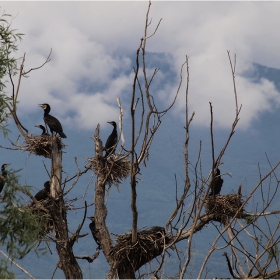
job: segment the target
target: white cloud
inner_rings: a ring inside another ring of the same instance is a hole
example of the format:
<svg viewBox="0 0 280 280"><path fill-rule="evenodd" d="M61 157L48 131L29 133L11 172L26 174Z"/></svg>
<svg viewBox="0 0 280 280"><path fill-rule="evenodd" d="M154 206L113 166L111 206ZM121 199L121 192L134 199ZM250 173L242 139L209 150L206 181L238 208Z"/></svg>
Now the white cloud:
<svg viewBox="0 0 280 280"><path fill-rule="evenodd" d="M185 55L189 56L190 75L189 102L190 111L196 111L195 120L197 124L208 126L210 113L209 104L210 100L213 105L217 124L222 127L229 127L233 121L235 109L231 72L226 50L230 50L232 57L237 53L236 81L239 103L243 105L239 127L247 128L253 119L258 118L258 113L271 109L273 103L279 106L279 94L270 82L266 81L256 85L240 76L245 70L252 69L252 62L257 62L272 67L280 67L280 62L277 49L271 46L279 46L280 40L275 27L280 23L275 11L279 11L280 5L276 2L271 3L257 2L220 2L215 4L211 2L199 2L193 3L175 2L176 11L185 10L185 12L173 13L168 13L172 5L157 3L162 13L166 15L168 28L168 34L172 34L172 39L168 35L163 43L159 40L156 47L176 50L174 54L178 71L183 62ZM185 106L184 102L185 98L184 94L185 84L184 84L176 106L184 113ZM270 98L269 92L273 92L274 97ZM177 91L175 86L173 92Z"/></svg>
<svg viewBox="0 0 280 280"><path fill-rule="evenodd" d="M118 113L114 97L121 97L132 83L131 65L130 54L135 53L142 36L148 2L100 2L1 2L2 10L17 16L13 22L13 27L26 34L20 46L19 53L27 52L25 70L43 63L51 47L53 49L52 60L40 70L32 72L29 79L23 81L20 96L22 113L29 111L39 103L48 102L64 118L67 124L83 122L83 129L93 129L97 123L90 120L106 121L116 117ZM244 71L252 68L252 61L271 67L280 68L280 58L277 51L280 41L278 34L280 2L168 2L152 2L150 14L152 21L148 33L152 33L161 17L163 20L156 35L149 40L147 46L147 51L171 53L174 60L168 59L172 70L176 70L178 75L185 56L189 55L190 76L189 103L191 111L196 111L195 121L200 125L209 125L209 100L213 105L217 125L224 127L231 125L235 110L231 72L226 50L237 54L237 71L236 80L239 102L243 107L241 115L240 126L246 129L259 113L272 108L272 104L279 106L279 94L271 83L263 79L259 84L255 84L241 76ZM173 97L177 89L172 80L168 83L168 74L157 74L158 83L165 80L167 88L158 90L161 100ZM177 115L184 112L184 81L177 104ZM73 112L72 117L67 113Z"/></svg>

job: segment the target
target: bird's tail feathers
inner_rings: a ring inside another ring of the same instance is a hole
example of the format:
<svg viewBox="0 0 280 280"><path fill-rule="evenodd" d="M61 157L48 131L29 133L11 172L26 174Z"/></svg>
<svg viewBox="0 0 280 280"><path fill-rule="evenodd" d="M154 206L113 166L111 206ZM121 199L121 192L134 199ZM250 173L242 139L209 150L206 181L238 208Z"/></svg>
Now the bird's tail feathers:
<svg viewBox="0 0 280 280"><path fill-rule="evenodd" d="M67 137L63 132L59 132L60 137L63 138L67 138Z"/></svg>

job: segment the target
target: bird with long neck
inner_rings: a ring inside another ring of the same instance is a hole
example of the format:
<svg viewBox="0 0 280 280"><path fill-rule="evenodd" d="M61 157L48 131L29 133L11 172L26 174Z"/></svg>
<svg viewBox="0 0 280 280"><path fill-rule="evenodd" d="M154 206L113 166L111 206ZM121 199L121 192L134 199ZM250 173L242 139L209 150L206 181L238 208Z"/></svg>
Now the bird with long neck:
<svg viewBox="0 0 280 280"><path fill-rule="evenodd" d="M212 196L219 195L223 184L223 179L222 179L220 174L220 170L217 168L215 175L215 176L212 181L211 186L211 191L209 195L210 196Z"/></svg>
<svg viewBox="0 0 280 280"><path fill-rule="evenodd" d="M34 197L35 197L37 201L42 201L48 198L49 197L50 189L50 181L46 181L44 184L44 189L41 190L37 193L36 193ZM33 201L32 206L34 203Z"/></svg>
<svg viewBox="0 0 280 280"><path fill-rule="evenodd" d="M112 154L115 153L116 148L118 140L118 135L116 126L116 122L112 121L107 123L111 124L114 127L112 132L109 136L106 142L105 147L106 152L105 157L107 157Z"/></svg>
<svg viewBox="0 0 280 280"><path fill-rule="evenodd" d="M4 169L8 168L6 167L10 165L10 163L8 164L3 164L1 168L2 175L0 177L0 193L1 193L5 185L5 180L7 176L7 171Z"/></svg>
<svg viewBox="0 0 280 280"><path fill-rule="evenodd" d="M35 127L37 127L41 129L42 131L41 136L48 135L49 135L46 131L46 130L45 126L41 125L35 125Z"/></svg>
<svg viewBox="0 0 280 280"><path fill-rule="evenodd" d="M48 126L50 129L52 135L54 132L59 134L61 138L67 138L63 131L62 126L58 119L57 119L51 115L49 113L51 109L50 105L46 103L42 104L39 104L40 107L44 109L44 118L43 118L45 122Z"/></svg>
<svg viewBox="0 0 280 280"><path fill-rule="evenodd" d="M95 225L95 218L94 216L92 217L87 217L91 220L91 224L90 222L89 227L92 233L92 235L99 248L101 247L100 244L100 243L97 238L96 233L97 235L97 231Z"/></svg>

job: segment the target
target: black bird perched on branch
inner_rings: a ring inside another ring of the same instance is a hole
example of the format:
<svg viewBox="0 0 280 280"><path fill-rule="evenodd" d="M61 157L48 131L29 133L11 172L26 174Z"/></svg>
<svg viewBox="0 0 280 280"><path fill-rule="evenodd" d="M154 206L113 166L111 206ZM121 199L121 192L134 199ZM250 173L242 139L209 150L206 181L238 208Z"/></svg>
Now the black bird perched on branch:
<svg viewBox="0 0 280 280"><path fill-rule="evenodd" d="M50 181L46 181L44 184L44 189L40 190L34 197L35 197L37 201L42 201L48 198L48 194L50 193ZM34 202L33 203L34 205Z"/></svg>
<svg viewBox="0 0 280 280"><path fill-rule="evenodd" d="M111 154L115 153L116 148L118 140L118 135L116 126L116 122L112 121L108 123L114 126L112 133L109 136L106 142L105 147L106 152L105 157L109 156Z"/></svg>
<svg viewBox="0 0 280 280"><path fill-rule="evenodd" d="M11 165L10 164L10 163L8 164L3 164L1 168L2 174L1 176L0 174L0 193L1 193L4 187L5 183L5 179L7 176L7 171L5 170L7 166Z"/></svg>
<svg viewBox="0 0 280 280"><path fill-rule="evenodd" d="M209 195L210 196L215 195L213 196L218 195L219 195L223 184L223 180L220 175L220 170L217 168L215 175L215 176L212 181L211 187L211 191Z"/></svg>
<svg viewBox="0 0 280 280"><path fill-rule="evenodd" d="M34 127L37 127L41 129L42 131L42 132L41 136L48 135L49 135L46 131L45 127L42 125L37 125Z"/></svg>
<svg viewBox="0 0 280 280"><path fill-rule="evenodd" d="M97 232L95 225L95 217L87 217L92 221L89 225L89 227L92 233L92 235L99 248L100 248L100 243L97 238L96 236Z"/></svg>
<svg viewBox="0 0 280 280"><path fill-rule="evenodd" d="M54 132L59 134L61 138L67 138L67 137L63 132L62 126L58 119L57 119L51 115L49 113L51 109L50 105L45 103L43 104L39 104L40 107L44 109L44 118L43 118L46 124L49 126L51 134Z"/></svg>

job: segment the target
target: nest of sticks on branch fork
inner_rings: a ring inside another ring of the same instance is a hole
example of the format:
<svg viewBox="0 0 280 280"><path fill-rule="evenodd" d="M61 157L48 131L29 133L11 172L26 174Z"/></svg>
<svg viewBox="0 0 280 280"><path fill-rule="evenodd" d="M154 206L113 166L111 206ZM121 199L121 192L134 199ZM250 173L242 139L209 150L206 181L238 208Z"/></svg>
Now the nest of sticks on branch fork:
<svg viewBox="0 0 280 280"><path fill-rule="evenodd" d="M52 150L52 136L50 135L34 135L30 136L26 136L24 142L26 143L25 148L25 150L36 155L38 155L43 156L47 158L51 158ZM56 137L58 145L58 149L60 150L64 148L65 146L59 137Z"/></svg>
<svg viewBox="0 0 280 280"><path fill-rule="evenodd" d="M117 155L113 154L108 157L107 158L98 156L92 157L93 158L88 158L88 162L89 162L94 173L98 175L101 172L105 175L106 181L111 188L112 183L118 189L119 184L121 184L125 178L127 178L130 172L130 162L127 157L127 155Z"/></svg>
<svg viewBox="0 0 280 280"><path fill-rule="evenodd" d="M208 196L205 202L205 206L206 214L214 214L214 219L217 221L222 222L220 223L225 224L227 223L229 218L234 216L238 211L243 203L241 194L226 194L228 195ZM242 208L237 216L237 217L241 217L241 214L245 213L244 212L244 208Z"/></svg>
<svg viewBox="0 0 280 280"><path fill-rule="evenodd" d="M48 198L48 199L41 201L37 203L32 203L26 207L30 208L33 215L36 215L37 219L37 222L41 225L42 229L42 230L39 234L38 239L42 239L42 238L53 230L53 223L52 219L50 215L50 210L52 206L53 203L55 203L52 199Z"/></svg>
<svg viewBox="0 0 280 280"><path fill-rule="evenodd" d="M120 235L116 235L117 237L116 241L115 246L111 249L110 254L114 259L117 266L116 270L125 272L128 267L131 267L135 270L139 269L142 265L148 262L157 256L161 254L164 244L168 242L168 238L163 227L156 226L149 229L141 230L137 231L137 242L133 245L131 244L132 236L131 232Z"/></svg>

